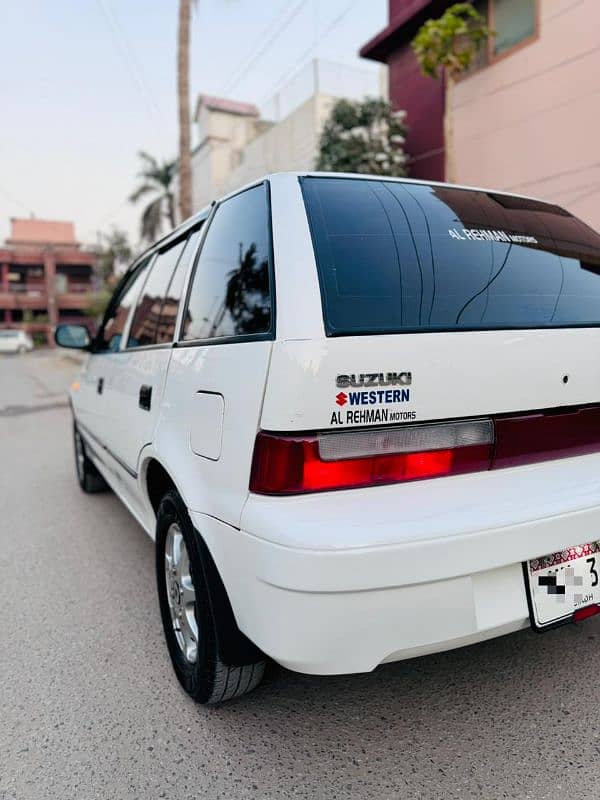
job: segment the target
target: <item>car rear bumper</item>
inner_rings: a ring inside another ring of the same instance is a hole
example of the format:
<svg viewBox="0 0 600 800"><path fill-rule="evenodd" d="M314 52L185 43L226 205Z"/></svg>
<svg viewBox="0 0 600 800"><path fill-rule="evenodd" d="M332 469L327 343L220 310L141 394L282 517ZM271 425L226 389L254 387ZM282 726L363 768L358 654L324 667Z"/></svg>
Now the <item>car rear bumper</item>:
<svg viewBox="0 0 600 800"><path fill-rule="evenodd" d="M268 655L290 669L313 674L338 674L370 671L382 663L461 646L523 628L530 624L522 561L600 538L600 486L595 478L598 456L588 456L536 467L502 471L500 479L488 472L482 481L473 476L422 482L409 486L331 493L326 496L278 499L251 496L243 516L244 527L260 519L262 536L240 531L201 514L193 514L195 526L205 537L223 578L240 628ZM534 518L531 502L518 505L523 488L535 502L540 475L546 476L543 509L548 511L557 495L551 480L562 474L562 485L578 485L580 494L569 493L571 504L563 503L562 511ZM407 522L400 511L429 485L429 505ZM487 526L471 527L477 507L487 503ZM471 504L456 514L470 485ZM349 545L358 529L362 537L359 544ZM582 509L582 491L589 504ZM512 472L512 491L506 480ZM512 509L505 504L512 493ZM521 521L505 525L512 517ZM308 546L298 546L301 536Z"/></svg>

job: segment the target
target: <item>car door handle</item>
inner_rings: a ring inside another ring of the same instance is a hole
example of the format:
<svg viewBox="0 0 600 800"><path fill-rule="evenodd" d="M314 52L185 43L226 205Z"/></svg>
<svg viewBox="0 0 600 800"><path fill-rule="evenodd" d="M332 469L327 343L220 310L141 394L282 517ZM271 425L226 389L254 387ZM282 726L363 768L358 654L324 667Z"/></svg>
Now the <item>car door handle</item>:
<svg viewBox="0 0 600 800"><path fill-rule="evenodd" d="M99 377L97 383L97 393L102 395L103 391L104 383L104 379L103 377Z"/></svg>
<svg viewBox="0 0 600 800"><path fill-rule="evenodd" d="M139 408L150 411L151 407L152 385L142 385L139 392Z"/></svg>

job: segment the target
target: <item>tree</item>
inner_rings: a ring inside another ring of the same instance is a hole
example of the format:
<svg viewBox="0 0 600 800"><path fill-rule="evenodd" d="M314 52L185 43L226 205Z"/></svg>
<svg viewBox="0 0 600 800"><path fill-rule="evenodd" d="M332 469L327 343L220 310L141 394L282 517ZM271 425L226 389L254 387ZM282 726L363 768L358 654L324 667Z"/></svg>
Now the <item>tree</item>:
<svg viewBox="0 0 600 800"><path fill-rule="evenodd" d="M93 319L100 319L112 295L112 287L116 283L118 275L130 264L134 257L134 253L126 233L114 226L108 233L97 232L97 245L93 248L93 252L96 257L96 264L95 271L100 285L97 291L88 294L85 314Z"/></svg>
<svg viewBox="0 0 600 800"><path fill-rule="evenodd" d="M179 210L182 221L192 215L191 159L190 134L189 64L191 0L180 0L179 7L178 41L177 52L177 84L179 127Z"/></svg>
<svg viewBox="0 0 600 800"><path fill-rule="evenodd" d="M316 166L317 170L340 172L354 172L379 175L402 176L406 174L406 156L403 148L406 132L405 111L393 111L389 103L380 98L368 98L363 101L338 100L334 105L329 118L324 125L319 144L319 153Z"/></svg>
<svg viewBox="0 0 600 800"><path fill-rule="evenodd" d="M493 34L487 26L483 17L470 3L462 2L449 7L440 18L427 20L419 30L411 43L423 74L434 79L445 77L444 139L445 143L445 171L446 179L451 182L456 179L454 161L452 110L454 86L457 76L469 69L483 42Z"/></svg>
<svg viewBox="0 0 600 800"><path fill-rule="evenodd" d="M141 224L141 238L152 243L162 230L164 219L167 219L171 227L175 227L175 218L174 197L172 186L177 169L177 160L159 162L156 158L141 150L138 155L142 161L142 167L138 175L143 181L129 198L132 203L136 203L143 197L149 194L154 194L153 198L142 213Z"/></svg>
<svg viewBox="0 0 600 800"><path fill-rule="evenodd" d="M93 251L96 257L96 272L102 284L110 284L112 277L118 275L133 260L133 251L128 239L126 232L114 226L108 233L97 233L98 242Z"/></svg>

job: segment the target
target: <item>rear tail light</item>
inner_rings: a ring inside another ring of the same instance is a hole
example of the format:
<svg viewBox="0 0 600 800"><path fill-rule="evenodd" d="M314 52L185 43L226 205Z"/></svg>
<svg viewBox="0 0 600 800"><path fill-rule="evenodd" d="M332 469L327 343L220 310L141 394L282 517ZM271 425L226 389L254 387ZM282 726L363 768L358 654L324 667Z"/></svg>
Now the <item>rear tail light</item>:
<svg viewBox="0 0 600 800"><path fill-rule="evenodd" d="M363 487L485 470L490 468L493 451L493 422L485 419L387 429L351 431L310 435L283 435L261 432L257 435L251 474L250 491L263 494L292 494L337 489Z"/></svg>
<svg viewBox="0 0 600 800"><path fill-rule="evenodd" d="M573 621L576 622L582 621L585 619L600 613L600 606L596 604L589 606L576 610L573 615Z"/></svg>
<svg viewBox="0 0 600 800"><path fill-rule="evenodd" d="M251 491L264 494L291 494L393 483L515 466L600 451L600 406L594 405L509 416L374 429L348 430L302 435L294 435L259 432L256 440L250 483Z"/></svg>

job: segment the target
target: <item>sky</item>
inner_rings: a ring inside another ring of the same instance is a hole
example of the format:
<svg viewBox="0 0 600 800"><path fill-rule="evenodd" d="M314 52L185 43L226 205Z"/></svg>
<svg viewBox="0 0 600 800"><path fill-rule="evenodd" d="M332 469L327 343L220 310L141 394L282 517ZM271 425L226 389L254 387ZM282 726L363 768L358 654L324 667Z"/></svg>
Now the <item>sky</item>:
<svg viewBox="0 0 600 800"><path fill-rule="evenodd" d="M94 243L98 231L107 231L113 226L124 228L135 242L141 208L132 205L127 199L135 187L139 149L163 159L174 157L177 147L176 72L177 0L0 0L0 26L3 32L0 58L0 242L9 234L9 217L34 215L41 218L74 220L79 241ZM377 65L357 58L358 48L387 24L387 0L197 0L192 23L191 66L191 106L200 92L262 104L301 67L315 57L375 70Z"/></svg>

